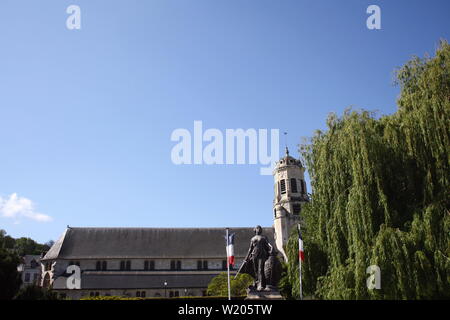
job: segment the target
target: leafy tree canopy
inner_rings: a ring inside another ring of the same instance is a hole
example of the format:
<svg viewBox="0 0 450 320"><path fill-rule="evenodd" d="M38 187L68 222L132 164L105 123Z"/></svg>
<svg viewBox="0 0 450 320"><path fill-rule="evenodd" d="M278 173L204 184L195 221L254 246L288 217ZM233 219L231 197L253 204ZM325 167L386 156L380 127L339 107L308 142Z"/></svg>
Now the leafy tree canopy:
<svg viewBox="0 0 450 320"><path fill-rule="evenodd" d="M396 113L378 118L372 112L346 110L341 117L331 114L327 121L328 131L316 133L309 143L300 146L300 152L310 175L312 188L311 201L302 211L305 258L303 269L303 287L305 295L313 295L322 299L427 299L450 298L450 200L448 194L450 187L450 45L442 40L434 57L414 58L396 72L396 82L401 89ZM285 280L291 284L291 295L299 297L297 252L298 248L296 236L292 235L287 246L289 262ZM366 267L377 264L381 270L381 290L368 290L366 284Z"/></svg>
<svg viewBox="0 0 450 320"><path fill-rule="evenodd" d="M44 244L37 243L37 242L30 238L24 237L18 238L16 239L8 235L5 230L0 230L0 246L10 251L16 252L19 256L30 255L39 255L44 252L49 250L52 245L55 242L51 240Z"/></svg>
<svg viewBox="0 0 450 320"><path fill-rule="evenodd" d="M28 285L22 288L21 288L17 294L14 299L17 300L58 300L57 295L57 294L49 289L44 288L34 285Z"/></svg>
<svg viewBox="0 0 450 320"><path fill-rule="evenodd" d="M212 279L208 286L207 291L208 296L228 296L228 290L227 273L223 272ZM253 279L250 275L246 274L239 274L235 280L233 275L230 280L231 296L246 296L246 289L253 283Z"/></svg>
<svg viewBox="0 0 450 320"><path fill-rule="evenodd" d="M21 280L20 275L17 270L17 267L20 262L20 258L16 253L9 251L3 247L3 240L0 236L0 296L0 300L8 300L13 298L16 293L19 289L21 284Z"/></svg>

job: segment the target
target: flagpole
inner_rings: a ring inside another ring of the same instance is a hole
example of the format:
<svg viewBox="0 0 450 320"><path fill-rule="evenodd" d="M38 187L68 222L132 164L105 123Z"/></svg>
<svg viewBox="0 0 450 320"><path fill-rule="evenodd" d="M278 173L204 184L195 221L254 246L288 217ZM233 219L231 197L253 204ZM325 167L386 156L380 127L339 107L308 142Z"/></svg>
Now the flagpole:
<svg viewBox="0 0 450 320"><path fill-rule="evenodd" d="M300 248L299 247L299 252L298 256L299 262L299 286L300 296L300 300L303 300L302 287L302 264L300 252ZM300 229L300 224L298 224L298 225L299 239L300 237L301 232ZM300 247L300 242L299 245Z"/></svg>
<svg viewBox="0 0 450 320"><path fill-rule="evenodd" d="M229 248L229 230L230 229L226 228L226 232L227 246L227 264L228 286L228 300L231 300L231 296L230 279L230 266L229 255L230 253L228 252Z"/></svg>

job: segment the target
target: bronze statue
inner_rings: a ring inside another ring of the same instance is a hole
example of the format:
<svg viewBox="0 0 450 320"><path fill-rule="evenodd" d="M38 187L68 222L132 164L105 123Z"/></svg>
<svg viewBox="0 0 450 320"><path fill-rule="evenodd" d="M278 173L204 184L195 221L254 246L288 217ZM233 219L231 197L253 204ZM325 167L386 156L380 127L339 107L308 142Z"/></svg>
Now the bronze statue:
<svg viewBox="0 0 450 320"><path fill-rule="evenodd" d="M276 250L269 242L268 238L262 234L262 227L258 225L254 228L255 235L250 242L250 247L247 255L238 272L238 273L246 273L250 275L255 279L254 286L257 291L272 290L267 285L271 287L275 287L279 279L278 275L280 264L276 256L277 254Z"/></svg>

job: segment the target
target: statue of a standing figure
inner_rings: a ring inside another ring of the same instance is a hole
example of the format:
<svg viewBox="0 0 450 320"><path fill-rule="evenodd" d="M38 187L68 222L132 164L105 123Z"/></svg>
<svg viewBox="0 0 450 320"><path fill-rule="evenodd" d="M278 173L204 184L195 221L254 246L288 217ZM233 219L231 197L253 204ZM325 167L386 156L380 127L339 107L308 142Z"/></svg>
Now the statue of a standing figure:
<svg viewBox="0 0 450 320"><path fill-rule="evenodd" d="M246 273L251 275L255 280L255 286L257 291L263 291L266 287L266 283L265 268L266 262L270 255L274 252L274 248L269 242L267 237L262 234L262 227L258 225L254 228L255 235L250 242L250 247L247 255L238 273Z"/></svg>

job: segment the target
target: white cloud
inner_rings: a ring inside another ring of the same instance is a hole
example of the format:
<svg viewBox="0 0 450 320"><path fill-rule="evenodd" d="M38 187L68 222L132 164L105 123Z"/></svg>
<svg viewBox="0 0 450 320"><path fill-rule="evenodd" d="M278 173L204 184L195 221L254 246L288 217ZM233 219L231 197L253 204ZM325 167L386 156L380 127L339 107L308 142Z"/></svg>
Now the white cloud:
<svg viewBox="0 0 450 320"><path fill-rule="evenodd" d="M47 222L52 220L51 217L42 213L36 212L34 203L29 199L22 197L18 197L17 193L13 193L8 197L4 198L0 196L0 215L7 218L20 219L18 218L24 217L40 222Z"/></svg>

